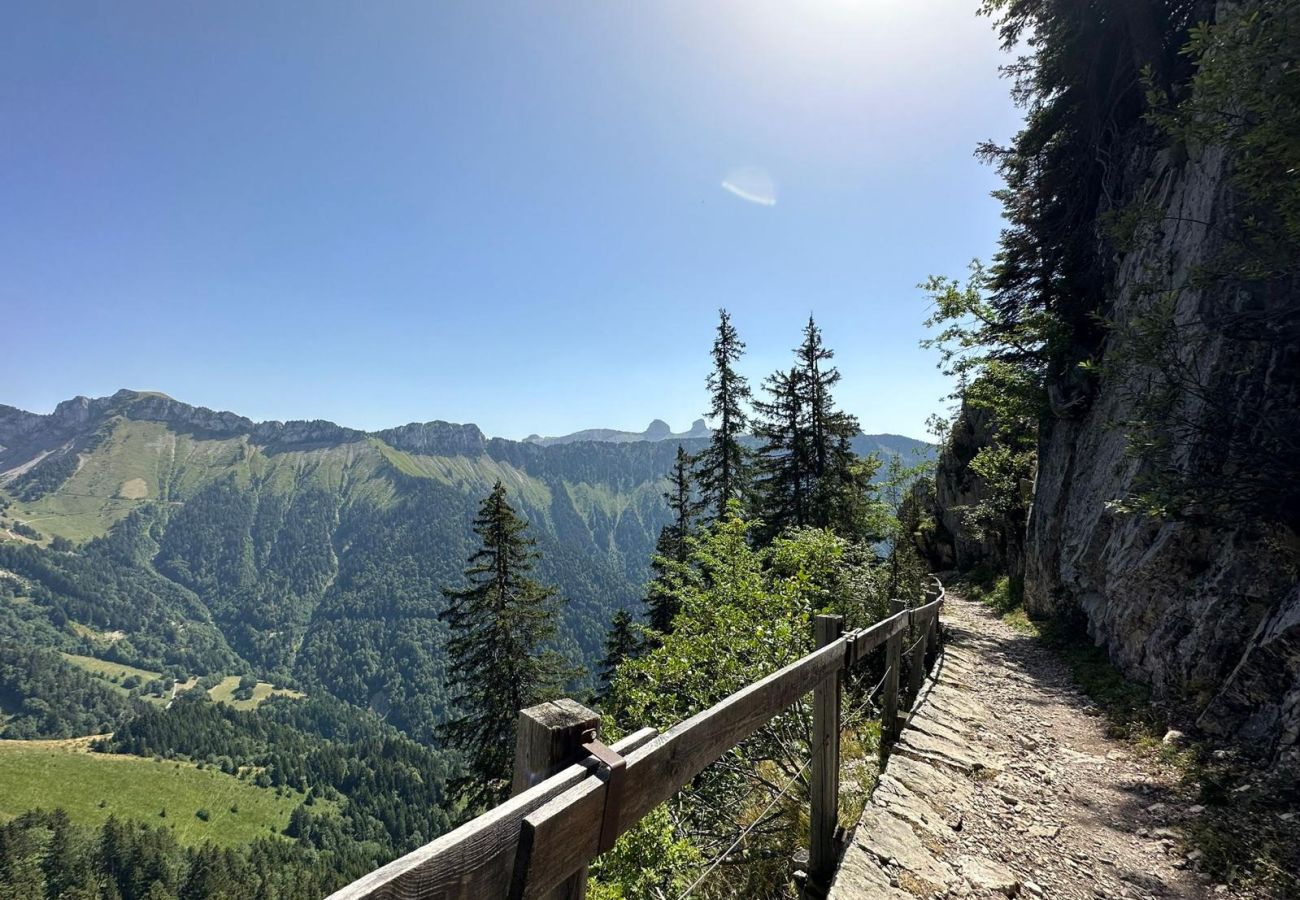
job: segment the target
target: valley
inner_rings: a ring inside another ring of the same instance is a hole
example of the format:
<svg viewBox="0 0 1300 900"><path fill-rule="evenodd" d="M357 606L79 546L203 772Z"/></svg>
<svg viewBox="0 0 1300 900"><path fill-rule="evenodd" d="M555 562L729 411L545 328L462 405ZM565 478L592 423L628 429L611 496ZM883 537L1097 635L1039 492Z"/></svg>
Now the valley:
<svg viewBox="0 0 1300 900"><path fill-rule="evenodd" d="M572 669L568 691L581 695L594 689L610 620L621 610L640 610L661 531L673 516L663 497L679 446L696 453L709 441L707 428L679 440L597 429L569 439L517 442L487 437L473 426L430 421L368 434L325 422L255 423L236 415L193 407L156 393L121 391L107 398L67 400L46 416L0 406L0 783L7 785L0 820L56 807L89 836L127 821L165 830L182 848L206 842L256 856L262 838L334 851L298 858L295 878L348 879L443 832L461 813L450 783L462 764L438 730L457 711L456 674L448 670L444 588L457 583L476 538L471 526L479 500L500 482L536 540L538 578L559 588L557 631L547 646ZM925 443L888 435L857 435L854 448L911 461L933 453Z"/></svg>

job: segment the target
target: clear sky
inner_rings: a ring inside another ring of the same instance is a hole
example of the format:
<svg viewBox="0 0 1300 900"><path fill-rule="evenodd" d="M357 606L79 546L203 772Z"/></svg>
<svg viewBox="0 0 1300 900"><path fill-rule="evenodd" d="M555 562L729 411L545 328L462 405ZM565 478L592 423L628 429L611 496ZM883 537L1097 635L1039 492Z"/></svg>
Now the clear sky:
<svg viewBox="0 0 1300 900"><path fill-rule="evenodd" d="M995 174L971 155L978 140L1009 137L1020 119L996 70L1005 60L975 0L656 0L652 2L133 2L9 4L0 40L0 402L42 412L71 395L145 389L260 419L321 418L370 429L435 418L476 423L491 435L559 434L585 427L641 428L655 416L682 430L706 408L707 355L718 307L727 306L749 349L743 368L755 380L788 361L803 321L814 311L844 375L840 401L869 430L921 435L947 388L931 354L917 348L926 307L915 285L930 273L961 274L969 258L992 254L999 228Z"/></svg>

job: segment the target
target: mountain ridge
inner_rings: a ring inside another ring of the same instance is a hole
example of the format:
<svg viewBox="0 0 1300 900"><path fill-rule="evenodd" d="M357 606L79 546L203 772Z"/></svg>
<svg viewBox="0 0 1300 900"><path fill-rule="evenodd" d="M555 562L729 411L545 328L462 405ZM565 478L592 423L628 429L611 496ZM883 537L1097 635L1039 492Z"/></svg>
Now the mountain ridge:
<svg viewBox="0 0 1300 900"><path fill-rule="evenodd" d="M4 478L14 448L23 449L13 443L44 427L52 430L53 437L66 439L95 418L102 420L116 414L139 420L182 426L209 437L228 437L245 434L264 446L351 443L376 437L398 450L420 453L483 453L491 442L553 447L579 443L619 443L706 440L712 433L704 419L696 419L688 431L676 433L661 419L654 419L642 433L597 427L557 436L530 435L522 440L488 436L474 423L454 423L439 419L408 423L373 431L358 429L322 419L254 420L234 412L189 404L160 392L120 389L109 396L93 398L81 394L58 403L52 413L36 413L0 403L0 479ZM870 445L888 452L901 452L899 445L916 445L907 449L934 448L925 441L887 432L875 434L861 433L855 440L855 452L864 453L858 445Z"/></svg>

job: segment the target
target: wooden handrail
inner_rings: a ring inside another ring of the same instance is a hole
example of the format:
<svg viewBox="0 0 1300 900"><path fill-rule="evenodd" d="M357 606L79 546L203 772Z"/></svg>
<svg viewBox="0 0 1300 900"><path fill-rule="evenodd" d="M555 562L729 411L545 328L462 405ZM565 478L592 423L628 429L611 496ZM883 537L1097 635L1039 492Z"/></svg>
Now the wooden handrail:
<svg viewBox="0 0 1300 900"><path fill-rule="evenodd" d="M329 900L463 900L504 897L522 900L545 897L597 855L603 831L622 835L659 804L666 801L704 769L809 692L864 660L882 645L886 647L889 667L885 683L886 718L896 710L902 645L906 632L928 638L912 660L912 672L938 635L938 616L945 597L939 579L925 590L930 602L912 609L905 608L868 627L850 631L660 734L651 728L642 729L612 746L625 760L617 804L607 808L608 772L591 759L575 764L426 845L366 875L330 896ZM837 797L813 799L813 816L835 817ZM887 741L894 735L898 723L885 721L881 736ZM614 821L604 822L608 809L616 809Z"/></svg>
<svg viewBox="0 0 1300 900"><path fill-rule="evenodd" d="M616 831L624 833L658 805L668 799L706 767L804 695L828 675L844 667L848 642L842 637L679 724L627 756L626 786ZM606 784L597 779L586 779L525 818L520 847L530 846L530 854L520 853L512 897L532 898L543 895L596 854Z"/></svg>
<svg viewBox="0 0 1300 900"><path fill-rule="evenodd" d="M506 896L523 818L555 796L586 779L595 767L583 760L421 847L364 876L331 895L328 900L359 900L364 897L379 900L475 900ZM612 745L615 751L626 754L652 740L658 734L655 728L645 728Z"/></svg>

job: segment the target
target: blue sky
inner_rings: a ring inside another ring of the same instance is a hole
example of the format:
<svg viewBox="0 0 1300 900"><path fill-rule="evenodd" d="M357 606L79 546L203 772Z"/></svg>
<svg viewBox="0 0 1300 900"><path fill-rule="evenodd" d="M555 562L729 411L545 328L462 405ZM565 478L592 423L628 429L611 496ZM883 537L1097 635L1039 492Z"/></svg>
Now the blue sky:
<svg viewBox="0 0 1300 900"><path fill-rule="evenodd" d="M325 418L366 429L437 418L470 422L506 438L599 426L641 429L654 416L683 429L706 408L707 353L719 305L727 307L750 349L742 368L755 380L788 361L803 321L814 311L845 375L839 399L870 430L920 435L948 387L918 343L926 307L915 285L930 273L961 274L970 258L992 254L1000 225L993 172L971 156L978 140L1007 138L1020 120L996 68L1005 61L974 0L669 0L646 3L259 3L40 3L9 6L0 35L0 318L7 334L0 360L0 402L44 412L68 396L145 388L260 419Z"/></svg>

